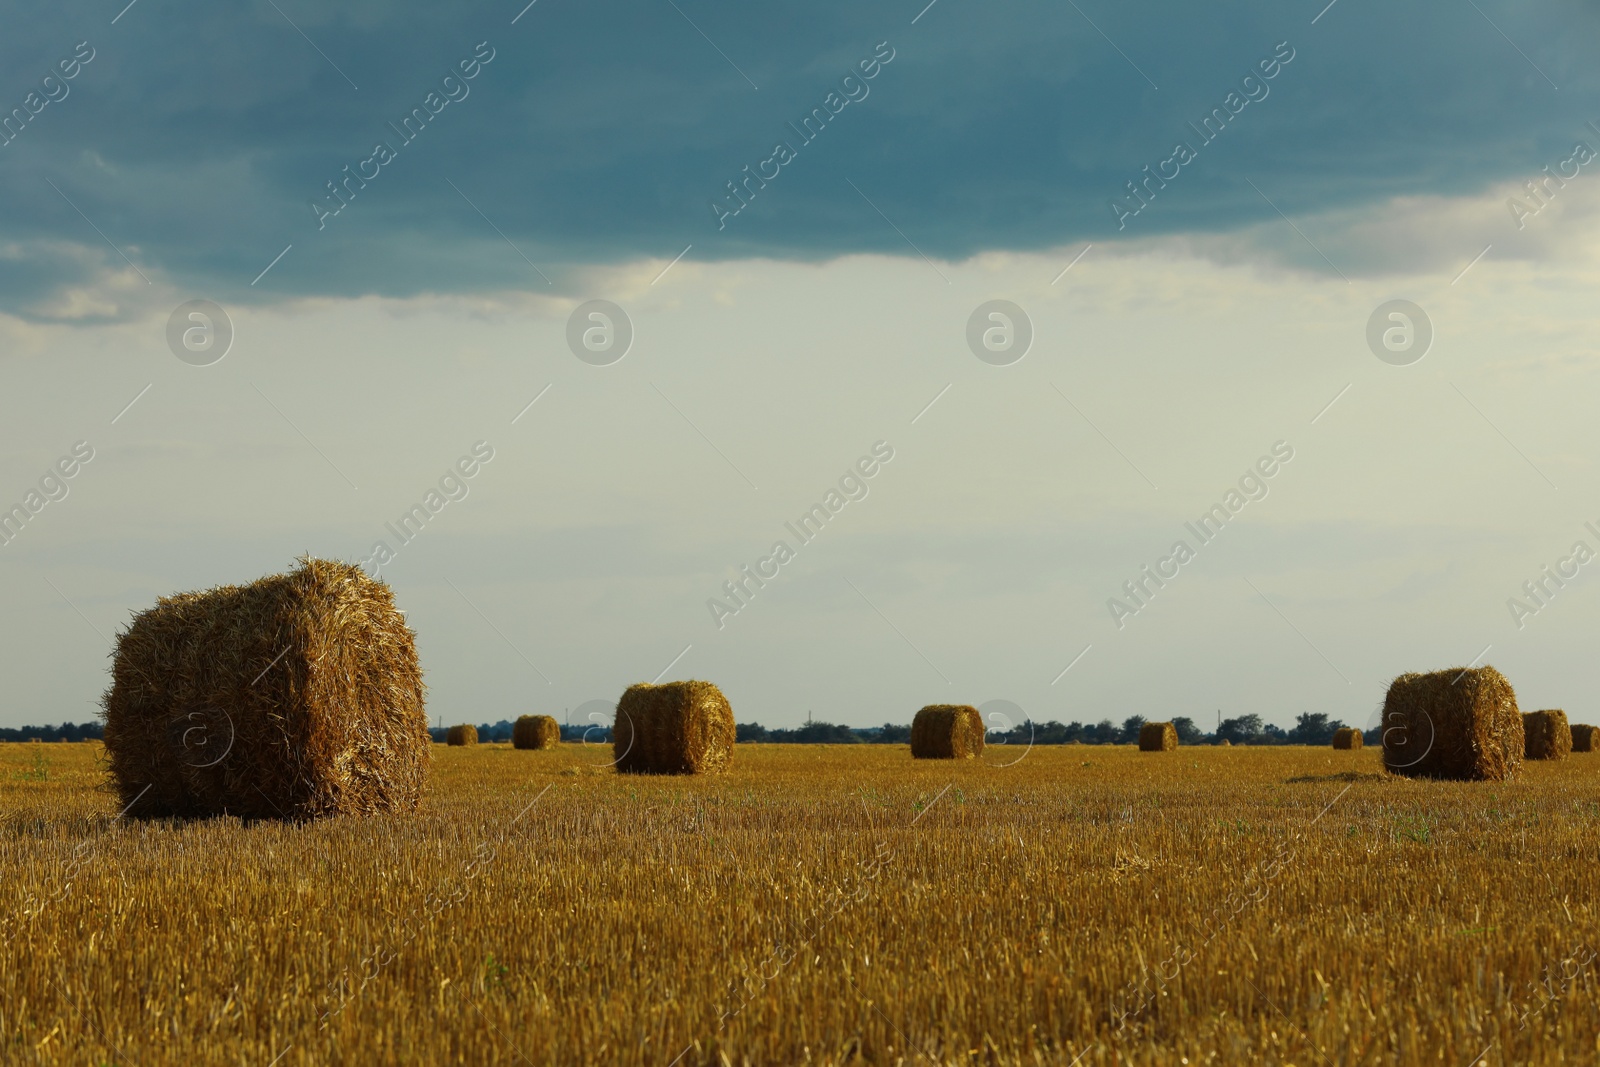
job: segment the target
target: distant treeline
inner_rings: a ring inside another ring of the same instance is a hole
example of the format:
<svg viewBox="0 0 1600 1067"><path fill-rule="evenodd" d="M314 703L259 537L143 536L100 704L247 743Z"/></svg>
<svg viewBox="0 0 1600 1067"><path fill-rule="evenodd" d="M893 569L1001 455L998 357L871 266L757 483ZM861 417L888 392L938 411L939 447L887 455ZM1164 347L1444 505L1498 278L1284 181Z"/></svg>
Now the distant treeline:
<svg viewBox="0 0 1600 1067"><path fill-rule="evenodd" d="M0 728L0 741L9 742L23 742L35 740L47 742L98 740L103 739L103 723L93 722L82 724L65 723L61 725L25 726L18 728Z"/></svg>
<svg viewBox="0 0 1600 1067"><path fill-rule="evenodd" d="M561 741L569 742L611 743L612 737L610 727L560 725ZM479 743L508 742L512 739L513 723L507 719L493 724L480 724L476 726ZM435 743L446 743L448 727L429 728L429 735Z"/></svg>
<svg viewBox="0 0 1600 1067"><path fill-rule="evenodd" d="M1171 719L1183 745L1216 744L1226 740L1235 745L1301 744L1321 746L1331 744L1334 733L1346 725L1323 714L1299 714L1296 725L1288 730L1263 722L1258 714L1222 720L1215 732L1203 732L1188 716ZM1026 722L1007 731L991 731L987 736L988 744L1135 744L1146 718L1132 715L1118 725L1108 719L1097 723ZM831 744L844 743L908 743L910 726L887 723L880 727L857 728L814 721L796 729L768 729L752 722L735 727L738 742ZM1377 728L1364 732L1365 744L1378 744L1382 732Z"/></svg>
<svg viewBox="0 0 1600 1067"><path fill-rule="evenodd" d="M1236 745L1269 745L1294 744L1323 746L1331 743L1334 732L1346 725L1323 714L1299 714L1296 725L1288 730L1263 722L1257 714L1223 720L1214 732L1201 731L1188 716L1171 719L1184 745L1216 744L1224 740ZM1095 723L1026 722L1007 731L991 731L987 737L988 744L1135 744L1146 718L1132 715L1118 725L1108 719ZM769 729L755 723L738 723L735 734L739 742L810 744L907 743L911 734L909 725L887 723L878 727L857 728L821 722L811 722L793 729ZM48 742L98 740L103 738L103 722L0 728L0 742L24 742L36 739ZM611 743L610 728L562 725L561 737L564 742ZM510 742L513 725L508 719L477 726L479 742ZM1381 743L1381 728L1364 731L1366 745ZM446 741L446 727L428 729L434 742Z"/></svg>

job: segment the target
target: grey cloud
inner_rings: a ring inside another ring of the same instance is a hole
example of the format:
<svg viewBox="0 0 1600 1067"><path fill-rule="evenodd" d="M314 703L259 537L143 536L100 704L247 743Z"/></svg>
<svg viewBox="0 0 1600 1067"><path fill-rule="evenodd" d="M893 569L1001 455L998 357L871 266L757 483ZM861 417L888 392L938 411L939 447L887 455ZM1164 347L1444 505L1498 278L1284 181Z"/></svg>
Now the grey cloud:
<svg viewBox="0 0 1600 1067"><path fill-rule="evenodd" d="M237 300L507 289L571 291L581 265L676 254L692 241L695 259L759 255L809 260L866 251L962 258L979 252L1185 233L1224 235L1287 215L1359 213L1399 195L1463 195L1537 170L1582 133L1596 76L1589 52L1600 24L1594 5L1484 3L1484 13L1517 39L1526 59L1470 6L1339 4L1311 24L1321 4L1082 5L1115 47L1071 7L1035 0L937 5L911 24L922 5L880 2L763 10L719 0L672 5L646 0L604 6L537 4L512 25L521 3L311 5L300 0L233 7L188 3L134 6L113 25L102 6L76 1L13 17L0 49L0 109L20 106L43 75L86 39L96 56L0 155L0 239L40 250L36 264L0 260L0 308L35 315L60 291L93 284L105 268L101 238L44 180L55 181L115 245L161 283ZM790 130L883 41L895 56L809 145ZM1191 130L1283 42L1295 56L1208 146ZM1120 231L1109 201L1188 140L1198 155ZM391 127L438 90L483 41L494 56L408 145ZM747 166L758 170L780 140L797 153L722 230L710 205ZM319 221L309 202L370 158L380 140L395 152L337 216ZM254 287L249 282L289 244L294 250Z"/></svg>

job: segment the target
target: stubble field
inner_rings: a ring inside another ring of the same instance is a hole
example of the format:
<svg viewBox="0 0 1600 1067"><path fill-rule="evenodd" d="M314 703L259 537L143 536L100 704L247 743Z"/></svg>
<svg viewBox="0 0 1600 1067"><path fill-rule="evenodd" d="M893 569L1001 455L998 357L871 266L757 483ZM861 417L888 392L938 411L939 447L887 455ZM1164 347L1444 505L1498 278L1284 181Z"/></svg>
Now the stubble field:
<svg viewBox="0 0 1600 1067"><path fill-rule="evenodd" d="M616 776L606 747L567 744L552 752L437 747L429 795L419 815L303 824L120 821L92 744L0 745L0 1033L4 1062L164 1064L920 1064L1572 1064L1599 1060L1600 754L1529 765L1516 784L1416 783L1384 776L1377 753L1300 748L1194 748L1159 754L1103 745L996 749L970 763L912 761L905 746L739 746L732 773L707 779Z"/></svg>

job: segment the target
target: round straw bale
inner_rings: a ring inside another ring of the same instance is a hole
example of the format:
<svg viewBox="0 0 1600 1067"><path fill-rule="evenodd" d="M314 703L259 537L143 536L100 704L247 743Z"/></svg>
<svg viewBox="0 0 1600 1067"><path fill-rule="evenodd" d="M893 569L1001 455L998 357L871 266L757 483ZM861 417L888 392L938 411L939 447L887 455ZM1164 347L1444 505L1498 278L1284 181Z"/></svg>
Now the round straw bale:
<svg viewBox="0 0 1600 1067"><path fill-rule="evenodd" d="M731 763L736 736L736 726L730 704L717 686L710 682L690 680L657 685L641 683L628 687L617 706L613 728L613 739L616 769L621 773L690 774L726 771Z"/></svg>
<svg viewBox="0 0 1600 1067"><path fill-rule="evenodd" d="M297 570L250 583L167 596L136 616L116 640L111 687L105 695L105 748L122 805L134 817L218 815L293 819L416 809L432 755L415 641L387 586L351 564L306 557Z"/></svg>
<svg viewBox="0 0 1600 1067"><path fill-rule="evenodd" d="M1146 722L1141 727L1138 744L1141 751L1169 751L1179 748L1179 739L1175 726L1170 722Z"/></svg>
<svg viewBox="0 0 1600 1067"><path fill-rule="evenodd" d="M1228 739L1223 739L1218 742L1218 746L1227 747L1232 747L1232 742Z"/></svg>
<svg viewBox="0 0 1600 1067"><path fill-rule="evenodd" d="M1524 726L1512 686L1498 670L1487 666L1400 675L1389 686L1383 709L1383 759L1388 771L1411 777L1460 780L1507 780L1519 774L1524 756Z"/></svg>
<svg viewBox="0 0 1600 1067"><path fill-rule="evenodd" d="M975 707L965 705L929 705L918 711L914 717L910 738L911 755L916 759L953 759L973 758L982 754L985 746L985 730L981 716Z"/></svg>
<svg viewBox="0 0 1600 1067"><path fill-rule="evenodd" d="M1573 748L1572 734L1564 710L1553 709L1531 712L1523 716L1525 740L1525 758L1531 760L1557 760L1567 758Z"/></svg>
<svg viewBox="0 0 1600 1067"><path fill-rule="evenodd" d="M1340 750L1357 750L1362 748L1364 743L1364 737L1361 730L1351 727L1344 727L1335 731L1332 741L1332 748Z"/></svg>
<svg viewBox="0 0 1600 1067"><path fill-rule="evenodd" d="M519 749L541 750L555 748L560 742L560 726L552 716L544 715L522 715L514 722L512 739L514 748Z"/></svg>
<svg viewBox="0 0 1600 1067"><path fill-rule="evenodd" d="M1572 752L1592 752L1600 748L1600 729L1592 725L1577 724L1570 727L1572 738Z"/></svg>
<svg viewBox="0 0 1600 1067"><path fill-rule="evenodd" d="M478 732L475 725L469 724L458 724L450 727L447 732L446 743L450 746L474 746L479 743Z"/></svg>

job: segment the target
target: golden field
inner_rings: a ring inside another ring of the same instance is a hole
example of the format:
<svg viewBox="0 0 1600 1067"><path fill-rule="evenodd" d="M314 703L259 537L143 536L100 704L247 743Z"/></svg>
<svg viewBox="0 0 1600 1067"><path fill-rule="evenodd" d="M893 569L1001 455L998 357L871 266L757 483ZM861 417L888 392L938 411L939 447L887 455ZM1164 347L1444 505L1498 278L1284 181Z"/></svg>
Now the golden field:
<svg viewBox="0 0 1600 1067"><path fill-rule="evenodd" d="M1 1059L6 1063L123 1064L946 1064L1574 1064L1600 1061L1600 753L1527 766L1516 784L1418 783L1384 776L1377 751L1239 747L1141 753L1128 746L1070 746L989 751L980 762L912 761L905 746L739 746L731 773L702 779L616 776L606 747L568 744L547 752L439 746L421 814L289 825L118 821L97 744L0 744Z"/></svg>

